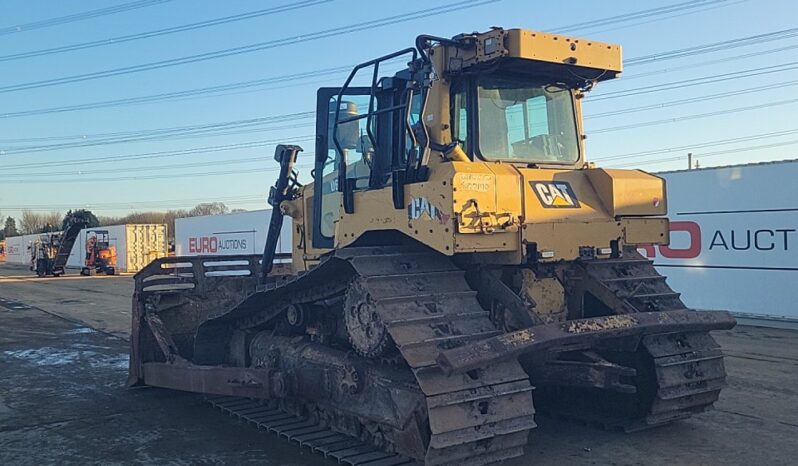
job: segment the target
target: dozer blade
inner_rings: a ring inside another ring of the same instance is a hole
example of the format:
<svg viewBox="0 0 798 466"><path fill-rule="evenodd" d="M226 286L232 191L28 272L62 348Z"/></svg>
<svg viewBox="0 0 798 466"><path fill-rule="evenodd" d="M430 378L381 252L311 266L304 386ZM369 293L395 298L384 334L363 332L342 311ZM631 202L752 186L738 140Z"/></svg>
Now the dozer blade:
<svg viewBox="0 0 798 466"><path fill-rule="evenodd" d="M678 332L691 332L730 329L736 325L736 321L728 311L708 311L678 310L663 312L648 312L573 320L562 323L537 326L488 338L451 349L441 351L437 359L438 364L446 374L458 374L477 368L486 367L497 362L514 358L527 353L542 351L561 352L592 348L598 340L634 336L640 336Z"/></svg>

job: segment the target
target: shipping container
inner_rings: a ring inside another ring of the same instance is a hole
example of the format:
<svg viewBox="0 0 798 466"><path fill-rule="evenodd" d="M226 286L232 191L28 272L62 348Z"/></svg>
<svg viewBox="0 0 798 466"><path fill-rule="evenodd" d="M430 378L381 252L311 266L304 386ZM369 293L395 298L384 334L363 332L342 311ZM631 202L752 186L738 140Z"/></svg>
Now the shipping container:
<svg viewBox="0 0 798 466"><path fill-rule="evenodd" d="M669 216L671 223L670 245L646 248L645 254L652 259L660 272L668 276L671 286L679 292L687 305L694 308L727 309L739 315L793 322L798 322L798 293L795 288L798 278L798 183L798 160L658 173L667 180Z"/></svg>
<svg viewBox="0 0 798 466"><path fill-rule="evenodd" d="M23 236L7 237L6 240L6 262L14 264L24 264L25 241Z"/></svg>
<svg viewBox="0 0 798 466"><path fill-rule="evenodd" d="M115 252L114 267L118 272L137 272L154 259L167 256L167 237L166 224L127 224L83 229L78 235L67 262L67 267L71 269L80 269L85 265L88 239L100 233L107 233L109 244ZM7 263L30 264L30 246L42 235L37 234L7 238Z"/></svg>
<svg viewBox="0 0 798 466"><path fill-rule="evenodd" d="M26 235L6 238L6 263L16 264L29 265L31 256L30 247L37 239L47 235L37 234L32 234Z"/></svg>
<svg viewBox="0 0 798 466"><path fill-rule="evenodd" d="M67 264L68 268L80 268L84 266L86 258L89 239L98 235L107 235L109 244L115 252L114 268L120 272L137 272L153 260L167 255L167 237L166 224L127 224L123 225L105 226L81 230L69 257Z"/></svg>
<svg viewBox="0 0 798 466"><path fill-rule="evenodd" d="M271 209L259 210L220 215L181 218L175 219L175 254L179 256L257 254L261 254L264 248L271 216ZM277 253L291 253L291 221L290 217L284 217L280 238L277 247Z"/></svg>

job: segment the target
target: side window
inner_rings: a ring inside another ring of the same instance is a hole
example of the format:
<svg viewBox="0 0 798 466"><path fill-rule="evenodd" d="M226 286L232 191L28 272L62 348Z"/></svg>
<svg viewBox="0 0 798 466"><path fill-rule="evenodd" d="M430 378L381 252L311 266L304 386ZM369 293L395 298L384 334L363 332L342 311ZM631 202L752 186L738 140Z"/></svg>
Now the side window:
<svg viewBox="0 0 798 466"><path fill-rule="evenodd" d="M409 121L412 128L417 129L416 125L420 122L421 118L422 94L415 94L412 99L410 111L408 115ZM402 161L406 161L407 151L413 146L413 142L406 130L404 121L399 121L398 131L404 135L405 140L402 157ZM401 118L401 113L396 113L397 117Z"/></svg>
<svg viewBox="0 0 798 466"><path fill-rule="evenodd" d="M422 94L417 93L413 95L411 106L411 110L409 114L409 118L411 126L415 125L420 121L420 117L423 98Z"/></svg>
<svg viewBox="0 0 798 466"><path fill-rule="evenodd" d="M346 95L340 104L339 123L337 129L337 136L346 157L347 169L347 177L356 179L356 189L364 189L368 187L369 176L375 151L367 130L367 117L370 97L366 95ZM328 149L328 159L338 157L337 149L333 139L335 117L336 97L330 99L330 123ZM376 139L376 128L372 127L370 132ZM363 117L352 121L345 121L357 117ZM377 122L374 118L372 123Z"/></svg>
<svg viewBox="0 0 798 466"><path fill-rule="evenodd" d="M327 157L322 169L321 186L322 190L320 211L321 215L319 226L321 234L326 238L333 238L335 229L335 223L340 217L341 194L338 186L340 161L342 157L346 156L347 177L356 179L356 189L364 189L368 187L370 173L374 151L366 130L367 119L363 118L346 121L368 113L369 95L345 95L340 103L339 122L336 135L344 154L338 151L333 138L335 127L335 117L338 104L336 96L330 98L328 108L327 149ZM376 135L376 130L372 129L372 134Z"/></svg>
<svg viewBox="0 0 798 466"><path fill-rule="evenodd" d="M453 140L459 142L465 151L467 147L468 135L467 93L464 86L460 86L451 96L451 118L452 136Z"/></svg>

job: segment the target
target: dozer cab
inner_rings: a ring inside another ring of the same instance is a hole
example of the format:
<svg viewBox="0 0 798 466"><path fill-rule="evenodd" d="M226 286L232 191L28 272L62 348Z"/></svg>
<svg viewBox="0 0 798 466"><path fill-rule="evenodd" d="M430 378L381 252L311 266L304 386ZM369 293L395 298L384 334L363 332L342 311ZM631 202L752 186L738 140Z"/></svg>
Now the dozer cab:
<svg viewBox="0 0 798 466"><path fill-rule="evenodd" d="M709 330L730 328L736 323L728 312L690 310L636 247L668 243L667 199L664 180L641 171L598 168L586 161L580 104L592 86L621 74L621 49L618 45L524 30L493 30L447 38L419 36L414 46L356 66L342 87L318 89L314 181L302 186L293 167L302 148L283 144L276 149L280 173L268 200L273 207L264 256L180 257L158 259L136 275L129 383L203 392L219 408L347 464L485 464L523 455L536 410L630 431L665 424L711 407L726 380L722 355ZM286 215L292 223L291 257L275 255L278 233ZM407 69L383 76L386 62L406 58ZM369 85L352 86L360 72L368 76Z"/></svg>

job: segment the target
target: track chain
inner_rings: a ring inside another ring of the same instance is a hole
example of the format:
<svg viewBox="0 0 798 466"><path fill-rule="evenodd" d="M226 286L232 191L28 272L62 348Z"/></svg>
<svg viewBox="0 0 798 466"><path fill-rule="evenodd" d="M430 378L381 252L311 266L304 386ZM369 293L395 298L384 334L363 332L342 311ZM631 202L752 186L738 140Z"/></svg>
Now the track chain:
<svg viewBox="0 0 798 466"><path fill-rule="evenodd" d="M405 466L418 465L414 460L397 454L384 452L354 437L334 431L318 423L291 414L277 408L271 408L259 401L245 398L219 396L221 397L206 397L207 401L214 407L219 409L226 414L292 442L339 463L354 466Z"/></svg>
<svg viewBox="0 0 798 466"><path fill-rule="evenodd" d="M366 300L379 315L403 357L414 373L421 389L426 394L431 437L425 461L429 465L482 465L522 455L530 429L535 428L532 389L527 375L518 362L511 361L453 376L445 376L435 361L439 351L500 334L477 300L476 293L466 282L465 273L445 257L433 252L391 252L374 248L349 259L358 274L359 285L366 293Z"/></svg>
<svg viewBox="0 0 798 466"><path fill-rule="evenodd" d="M627 431L638 430L653 427L689 417L710 408L718 399L721 389L726 385L725 381L726 375L722 352L713 338L707 332L651 335L644 338L642 343L653 358L657 383L656 395L649 411L644 419L636 425L625 426Z"/></svg>
<svg viewBox="0 0 798 466"><path fill-rule="evenodd" d="M637 380L638 391L649 393L648 405L644 415L635 419L612 418L577 409L557 413L565 417L579 420L609 428L618 428L628 431L643 430L687 418L694 414L711 408L725 384L726 375L722 353L718 345L708 332L657 334L644 337L641 342L647 354L648 363L652 366L648 372L644 372L651 380ZM666 282L666 278L658 273L650 260L645 259L635 251L627 251L623 259L592 261L585 263L586 280L593 280L593 290L602 288L612 293L622 313L628 313L687 309L678 293L674 292Z"/></svg>

